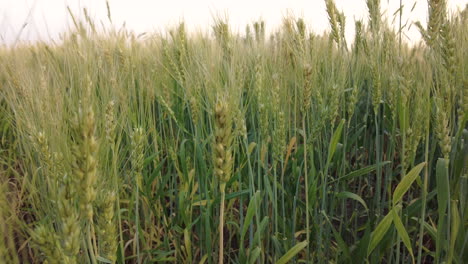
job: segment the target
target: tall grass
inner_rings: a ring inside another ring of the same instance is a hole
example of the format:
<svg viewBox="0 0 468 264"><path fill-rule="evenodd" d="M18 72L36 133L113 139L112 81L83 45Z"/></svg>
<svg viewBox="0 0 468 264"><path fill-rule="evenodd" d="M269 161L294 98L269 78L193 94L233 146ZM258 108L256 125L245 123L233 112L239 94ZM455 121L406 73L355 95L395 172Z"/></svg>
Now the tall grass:
<svg viewBox="0 0 468 264"><path fill-rule="evenodd" d="M188 34L183 23L163 34L137 36L123 29L100 32L91 20L75 21L76 28L54 44L18 45L0 48L0 263L315 263L468 263L467 207L468 169L468 95L467 10L449 16L444 1L429 1L429 19L427 28L417 24L425 41L410 47L402 38L402 29L395 32L381 16L379 1L367 0L370 22L356 21L356 41L348 46L344 33L346 19L331 0L326 0L331 34L316 35L308 29L302 18L286 17L282 27L267 37L263 20L248 26L245 34L234 34L225 19L215 19L212 36L207 33Z"/></svg>

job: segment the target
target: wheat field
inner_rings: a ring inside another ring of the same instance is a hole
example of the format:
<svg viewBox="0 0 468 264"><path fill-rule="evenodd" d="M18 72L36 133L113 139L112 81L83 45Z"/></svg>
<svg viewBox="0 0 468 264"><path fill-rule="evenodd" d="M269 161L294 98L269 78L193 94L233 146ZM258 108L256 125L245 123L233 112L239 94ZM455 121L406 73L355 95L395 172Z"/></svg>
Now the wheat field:
<svg viewBox="0 0 468 264"><path fill-rule="evenodd" d="M301 18L285 16L282 26L269 35L265 31L265 22L261 21L248 25L243 33L233 33L226 19L216 18L210 31L205 33L187 32L184 22L164 33L136 35L123 29L98 30L92 19L74 20L75 26L58 42L3 46L0 51L0 264L23 263L415 263L468 263L468 26L468 9L450 15L443 0L429 0L427 27L417 23L423 41L412 45L382 17L378 0L367 0L369 21L355 21L356 35L352 43L344 37L345 24L354 23L337 9L332 0L325 0L331 32L320 35L314 34Z"/></svg>

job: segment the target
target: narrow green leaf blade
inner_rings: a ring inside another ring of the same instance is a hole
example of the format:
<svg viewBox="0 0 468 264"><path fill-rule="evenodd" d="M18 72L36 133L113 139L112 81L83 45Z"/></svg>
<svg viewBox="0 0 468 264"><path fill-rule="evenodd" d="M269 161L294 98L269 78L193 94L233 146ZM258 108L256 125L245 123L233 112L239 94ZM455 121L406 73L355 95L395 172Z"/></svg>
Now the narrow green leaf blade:
<svg viewBox="0 0 468 264"><path fill-rule="evenodd" d="M448 174L448 170L449 160L441 158L439 158L436 165L436 181L437 185L436 187L437 193L438 211L439 219L437 224L436 251L436 261L440 260L440 256L442 255L442 252L446 251L449 242L446 238L447 234L447 229L446 224L447 220L446 213L449 199L450 195Z"/></svg>
<svg viewBox="0 0 468 264"><path fill-rule="evenodd" d="M458 211L458 208L457 201L452 200L451 207L451 221L452 219L451 225L450 246L449 250L448 263L452 263L455 253L456 249L455 247L458 236L458 235L460 228L460 224L461 220L460 219L460 215Z"/></svg>
<svg viewBox="0 0 468 264"><path fill-rule="evenodd" d="M261 246L261 242L263 241L263 237L262 235L264 234L269 221L269 217L265 216L262 220L257 228L257 230L254 235L254 240L253 245Z"/></svg>
<svg viewBox="0 0 468 264"><path fill-rule="evenodd" d="M184 238L185 248L187 256L187 260L190 262L192 262L192 246L190 238L189 230L187 228L185 229L184 230Z"/></svg>
<svg viewBox="0 0 468 264"><path fill-rule="evenodd" d="M327 162L330 163L332 158L334 154L339 140L341 136L342 130L343 130L344 120L341 120L341 121L334 133L331 139L329 147L328 157Z"/></svg>
<svg viewBox="0 0 468 264"><path fill-rule="evenodd" d="M353 178L359 177L363 175L365 175L377 169L378 166L382 167L383 166L392 163L389 161L385 161L377 164L371 165L357 170L347 174L348 175L343 176L337 180L349 180Z"/></svg>
<svg viewBox="0 0 468 264"><path fill-rule="evenodd" d="M377 226L375 230L372 232L367 254L368 257L370 254L376 247L380 242L390 227L392 223L393 217L391 212L389 212L381 221Z"/></svg>
<svg viewBox="0 0 468 264"><path fill-rule="evenodd" d="M393 204L395 205L401 200L404 195L409 189L414 181L415 181L422 169L425 165L427 163L423 162L416 166L408 173L405 176L397 186L393 194Z"/></svg>
<svg viewBox="0 0 468 264"><path fill-rule="evenodd" d="M100 256L96 256L96 259L103 263L113 263L112 261L106 258Z"/></svg>
<svg viewBox="0 0 468 264"><path fill-rule="evenodd" d="M249 264L254 264L257 260L260 255L261 251L261 249L262 248L259 247L255 248L255 249L251 251L249 259Z"/></svg>
<svg viewBox="0 0 468 264"><path fill-rule="evenodd" d="M303 249L307 246L307 241L303 241L303 242L297 244L285 253L276 263L279 264L285 264L295 256Z"/></svg>
<svg viewBox="0 0 468 264"><path fill-rule="evenodd" d="M362 204L365 209L368 210L367 204L365 202L360 196L354 193L346 191L345 191L338 193L336 196L339 198L347 198L355 200Z"/></svg>
<svg viewBox="0 0 468 264"><path fill-rule="evenodd" d="M260 197L261 197L260 191L257 191L254 195L249 203L247 210L246 216L242 227L241 240L242 241L243 241L248 230L250 223L251 223L254 216L255 215L257 206L260 201Z"/></svg>
<svg viewBox="0 0 468 264"><path fill-rule="evenodd" d="M412 248L410 239L408 234L396 210L392 208L391 212L393 216L393 222L397 230L398 234L402 240L404 244L408 250L412 258L414 264L414 256Z"/></svg>
<svg viewBox="0 0 468 264"><path fill-rule="evenodd" d="M438 206L439 218L444 215L445 215L447 209L449 198L450 192L449 188L448 169L448 160L440 158L437 162L436 168L437 194Z"/></svg>

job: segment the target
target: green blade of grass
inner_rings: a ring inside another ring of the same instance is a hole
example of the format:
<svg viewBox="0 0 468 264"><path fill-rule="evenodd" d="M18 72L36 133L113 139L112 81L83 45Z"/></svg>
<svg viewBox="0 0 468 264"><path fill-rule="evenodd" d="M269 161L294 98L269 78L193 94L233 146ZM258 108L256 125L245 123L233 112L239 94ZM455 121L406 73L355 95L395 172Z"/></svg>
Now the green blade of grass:
<svg viewBox="0 0 468 264"><path fill-rule="evenodd" d="M410 172L406 174L399 184L397 186L393 194L393 204L396 205L402 198L404 194L408 191L412 184L416 179L419 175L419 174L426 163L424 162L423 162L414 167Z"/></svg>
<svg viewBox="0 0 468 264"><path fill-rule="evenodd" d="M245 237L246 234L252 221L254 216L255 216L257 210L257 206L261 205L260 204L261 199L261 195L260 191L257 191L254 195L249 203L247 210L246 216L244 220L244 222L242 226L241 237L241 241L244 241Z"/></svg>
<svg viewBox="0 0 468 264"><path fill-rule="evenodd" d="M357 170L347 174L337 179L330 181L330 183L337 182L335 181L349 180L365 175L371 172L376 170L378 166L384 167L383 166L391 163L391 161L385 161L378 164L371 165Z"/></svg>
<svg viewBox="0 0 468 264"><path fill-rule="evenodd" d="M373 232L372 232L367 252L368 257L377 246L380 242L389 229L393 221L393 216L392 212L389 212L381 221L377 226ZM399 207L395 207L391 210L399 210Z"/></svg>
<svg viewBox="0 0 468 264"><path fill-rule="evenodd" d="M340 138L341 138L341 134L343 129L344 124L344 120L341 120L332 137L329 146L329 148L327 162L328 165L331 161L333 157L336 150L336 148Z"/></svg>
<svg viewBox="0 0 468 264"><path fill-rule="evenodd" d="M396 211L397 210L391 210L391 213L393 217L393 222L397 230L398 234L409 251L412 258L412 261L414 264L415 260L411 243L409 236L399 216Z"/></svg>
<svg viewBox="0 0 468 264"><path fill-rule="evenodd" d="M339 198L347 198L352 199L358 202L363 205L364 209L365 208L367 212L368 210L368 209L367 205L363 199L358 195L354 193L346 191L344 191L337 194L335 195Z"/></svg>
<svg viewBox="0 0 468 264"><path fill-rule="evenodd" d="M286 252L276 263L279 264L285 264L294 257L303 249L307 246L307 241L304 241L297 244Z"/></svg>
<svg viewBox="0 0 468 264"><path fill-rule="evenodd" d="M437 196L438 208L437 208L439 220L437 226L436 249L436 261L439 261L442 253L446 250L447 244L449 243L446 239L447 234L446 225L446 215L450 193L449 186L448 171L448 167L449 161L440 157L437 162L436 169Z"/></svg>

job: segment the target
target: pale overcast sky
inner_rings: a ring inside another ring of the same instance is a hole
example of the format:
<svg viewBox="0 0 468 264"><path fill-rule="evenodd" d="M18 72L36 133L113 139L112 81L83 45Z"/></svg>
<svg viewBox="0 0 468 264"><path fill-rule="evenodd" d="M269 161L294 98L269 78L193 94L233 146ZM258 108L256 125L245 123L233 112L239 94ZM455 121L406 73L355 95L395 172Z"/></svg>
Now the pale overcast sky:
<svg viewBox="0 0 468 264"><path fill-rule="evenodd" d="M216 14L227 14L233 31L244 33L245 25L261 18L266 22L268 32L280 26L283 17L288 14L303 17L310 28L315 32L320 33L329 29L328 20L324 0L238 0L234 1L224 0L169 0L165 1L155 0L109 0L114 26L119 27L125 22L126 28L138 33L161 31L175 25L180 21L184 20L189 30L209 30L212 24L213 18ZM17 40L22 41L46 40L52 38L57 38L60 33L70 27L71 22L67 9L67 5L79 17L83 16L82 8L87 8L91 17L99 24L103 23L108 26L106 0L0 0L0 44L13 43ZM338 9L344 11L346 18L346 34L349 42L354 36L354 19L367 19L366 0L335 0ZM412 21L421 21L424 25L427 18L427 0L402 0L404 6L403 17L403 25L408 19L410 25ZM391 21L394 13L399 9L399 0L381 0L381 9L384 15ZM468 0L448 0L448 6L451 11L462 9L467 4ZM411 41L416 41L421 37L414 26L405 32ZM397 17L395 24L399 23Z"/></svg>

